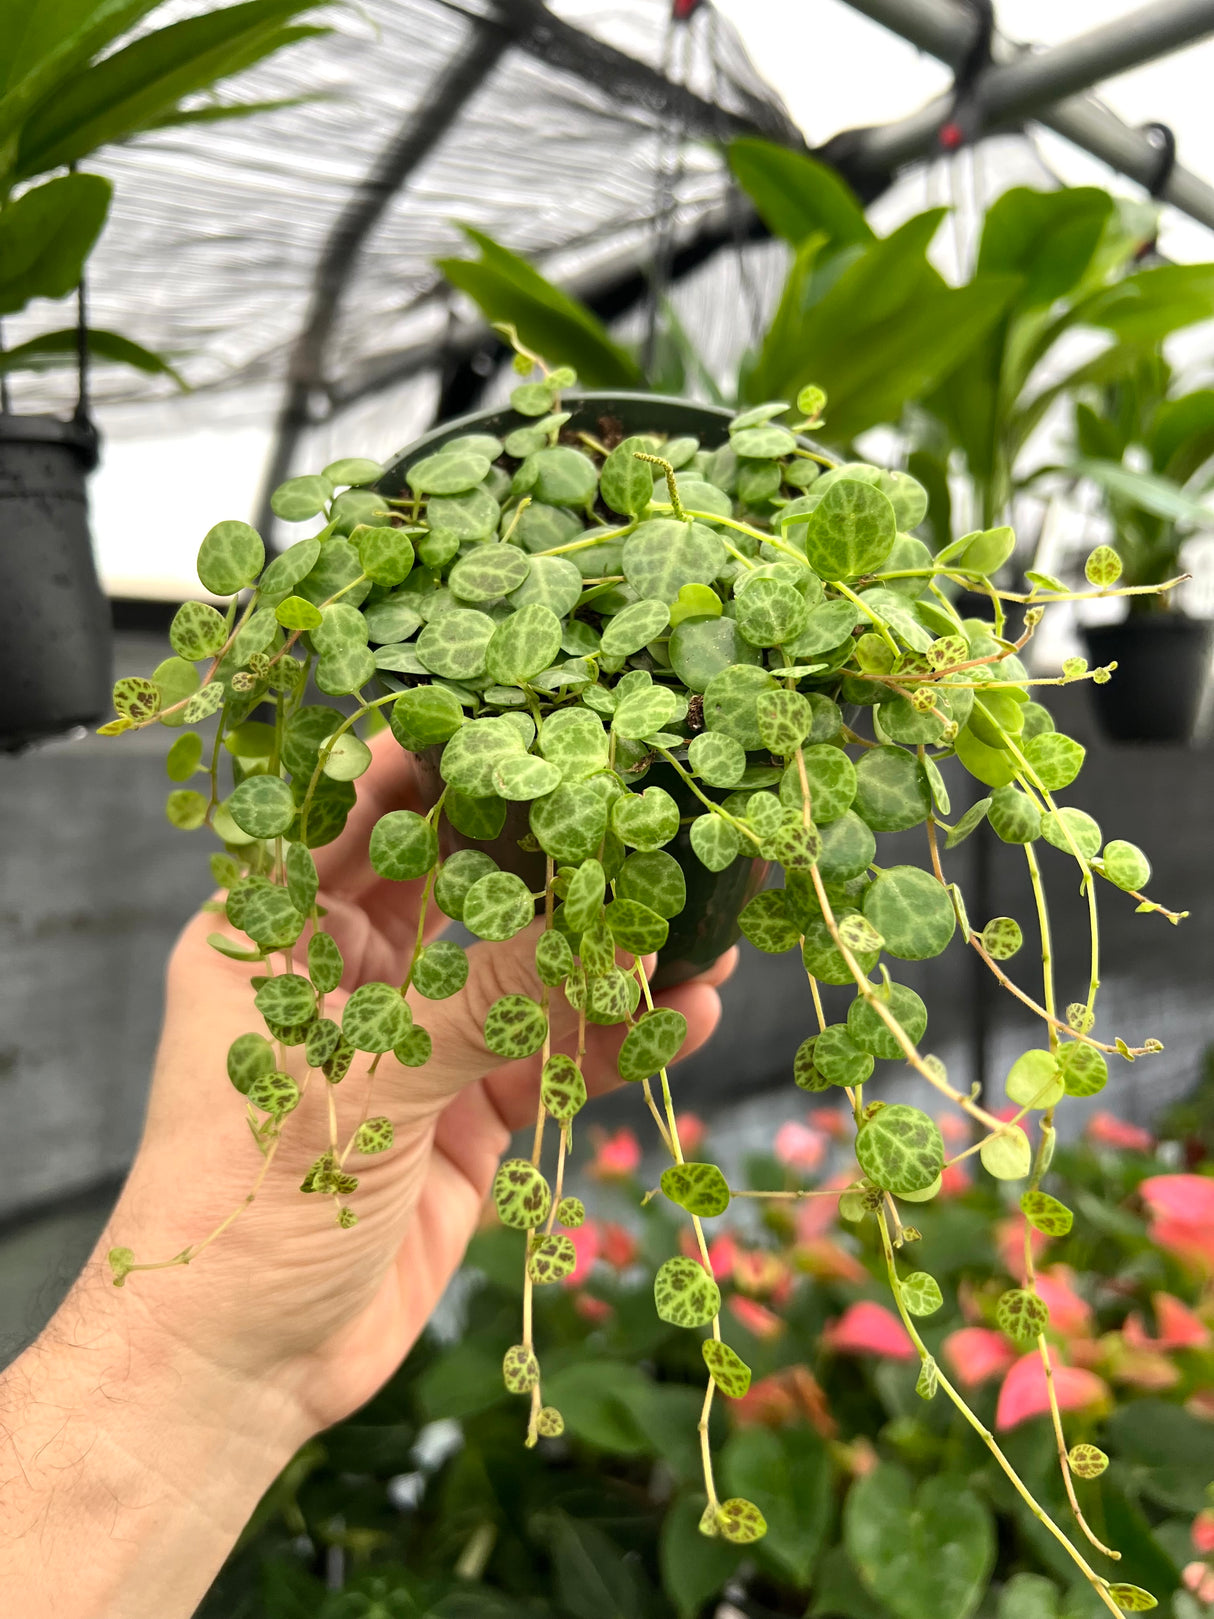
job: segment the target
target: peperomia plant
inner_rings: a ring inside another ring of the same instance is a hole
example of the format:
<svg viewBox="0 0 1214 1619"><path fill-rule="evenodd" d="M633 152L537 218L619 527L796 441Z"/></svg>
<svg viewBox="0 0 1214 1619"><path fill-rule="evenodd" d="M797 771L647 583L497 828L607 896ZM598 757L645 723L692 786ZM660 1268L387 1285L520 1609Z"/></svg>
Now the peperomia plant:
<svg viewBox="0 0 1214 1619"><path fill-rule="evenodd" d="M1026 595L993 584L1014 543L1006 527L966 536L935 556L910 532L925 518L926 494L907 474L830 461L807 441L826 405L818 389L719 421L714 444L623 429L607 412L586 432L560 400L577 379L520 348L511 431L458 432L396 473L351 459L282 485L273 501L281 519L322 525L267 564L262 539L244 522L221 522L201 544L199 579L228 609L186 602L170 628L174 655L148 677L119 680L108 735L160 722L184 727L169 749L169 820L185 829L209 827L225 847L210 858L228 924L246 938L212 935L216 949L257 966L249 984L260 1025L235 1040L227 1061L267 1174L303 1086L358 1083L367 1090L362 1122L349 1139L321 1142L300 1191L331 1199L339 1226L357 1222L358 1156L392 1147L393 1121L369 1114L376 1068L430 1059L419 1003L459 993L468 971L454 941L422 942L431 906L481 940L504 941L535 925L536 995L504 995L483 1021L487 1053L543 1063L532 1152L502 1163L493 1191L501 1221L523 1234L522 1336L504 1358L505 1385L528 1400L527 1443L562 1432L561 1412L545 1402L532 1292L571 1274L583 1206L566 1191L588 1025L624 1025L618 1073L638 1087L669 1157L660 1192L689 1217L691 1244L659 1265L653 1287L659 1317L703 1336L703 1533L742 1544L764 1535L763 1516L748 1499L718 1497L708 1436L713 1399L745 1395L751 1371L725 1340L704 1227L739 1197L837 1196L844 1219L875 1224L895 1305L920 1357L917 1393L951 1400L1111 1612L1154 1606L1146 1591L1104 1579L1045 1511L924 1344L915 1323L942 1302L936 1279L905 1261L919 1235L904 1215L936 1195L946 1163L975 1155L996 1180L1021 1182L1027 1233L1068 1231L1073 1213L1046 1190L1059 1103L1103 1088L1110 1052L1133 1058L1161 1048L1095 1036L1101 883L1178 922L1142 893L1151 872L1144 854L1058 798L1077 778L1085 754L1030 693L1039 686L1110 675L1073 661L1057 679L1031 680L1019 657L1048 603L1075 595L1038 581ZM815 1028L796 1053L793 1078L804 1091L844 1090L855 1126L856 1178L839 1193L734 1189L718 1165L685 1159L667 1071L687 1032L681 1015L652 1001L650 962L689 908L689 877L742 871L752 885L739 927L760 951L801 951ZM340 832L372 755L364 736L384 718L432 788L428 811L390 810L371 830L368 856L379 877L421 885L422 928L403 982L350 984L338 1018L325 1012L344 975L341 952L325 928L312 852ZM1042 1023L1042 1038L1007 1075L1008 1112L956 1086L923 1043L929 1009L889 966L939 956L957 935ZM986 819L1004 842L1023 846L1043 959L1039 998L1013 983L1001 965L1022 946L1022 927L1009 916L972 922L946 859ZM1068 1006L1059 1002L1036 841L1043 837L1075 858L1092 921L1088 992ZM1070 1481L1104 1466L1091 1445L1069 1452L1053 1387L1047 1317L1026 1242L1024 1284L1002 1295L999 1324L1043 1358L1063 1476L1078 1526L1099 1550ZM948 1160L938 1124L922 1109L865 1092L878 1061L906 1063L974 1126L974 1143ZM940 762L951 755L988 791L954 821ZM877 834L923 828L919 863L877 864ZM191 1262L218 1231L162 1261L111 1251L116 1284L138 1270ZM574 1048L554 1050L548 1012L560 993L580 1015ZM1118 559L1104 547L1088 559L1089 595L1117 590ZM962 616L955 603L958 585L989 599L990 618ZM828 1022L822 985L854 991L844 1019ZM308 701L309 681L344 707ZM769 865L784 882L756 892Z"/></svg>

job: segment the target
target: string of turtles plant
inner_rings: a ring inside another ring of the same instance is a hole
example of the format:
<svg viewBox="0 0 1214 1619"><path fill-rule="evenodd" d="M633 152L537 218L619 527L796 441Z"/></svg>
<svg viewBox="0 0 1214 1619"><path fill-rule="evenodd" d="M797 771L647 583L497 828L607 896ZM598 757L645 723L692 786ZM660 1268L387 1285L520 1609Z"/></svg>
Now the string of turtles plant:
<svg viewBox="0 0 1214 1619"><path fill-rule="evenodd" d="M784 878L744 906L740 929L763 952L801 951L816 1028L796 1052L793 1079L805 1091L841 1087L853 1112L859 1177L839 1197L845 1219L877 1222L894 1302L921 1357L917 1393L949 1398L1112 1613L1155 1606L1148 1592L1104 1578L1039 1504L925 1346L915 1323L943 1302L936 1279L904 1262L918 1235L902 1214L935 1194L946 1162L940 1129L926 1111L866 1093L876 1062L902 1062L971 1121L984 1170L1023 1189L1026 1281L999 1302L1001 1327L1042 1356L1061 1468L1077 1528L1100 1553L1071 1480L1099 1476L1107 1459L1090 1444L1068 1448L1054 1390L1047 1306L1036 1291L1030 1230L1065 1233L1073 1213L1045 1190L1060 1103L1100 1091L1112 1052L1132 1060L1162 1047L1094 1034L1100 972L1097 891L1104 884L1175 923L1182 917L1145 897L1147 858L1060 797L1078 777L1085 749L1057 730L1036 688L1111 674L1072 659L1057 679L1030 679L1020 655L1049 603L1118 592L1119 559L1104 546L1088 558L1086 591L1034 574L1025 594L992 583L1014 546L1007 527L968 535L934 556L911 532L925 515L926 494L906 473L832 462L803 436L822 425L823 394L762 405L733 418L726 443L574 432L560 397L577 379L519 348L513 407L527 421L504 438L468 433L410 466L400 499L377 493L380 465L347 459L281 485L272 504L281 519L322 525L266 564L262 538L244 522L220 522L202 541L199 580L227 609L187 601L170 628L173 654L149 676L119 680L108 735L160 723L182 728L168 751L168 818L181 829L210 828L224 848L210 857L226 920L245 940L213 934L216 950L259 967L250 989L263 1026L235 1040L226 1061L263 1160L254 1195L306 1085L365 1084L364 1120L344 1144L333 1125L300 1190L332 1201L339 1226L355 1224L358 1157L392 1147L393 1121L369 1114L373 1078L384 1059L414 1068L432 1055L418 1003L459 993L469 968L458 943L422 942L431 905L482 940L506 942L542 916L534 953L541 994L502 996L484 1018L484 1044L495 1059L542 1058L532 1153L501 1164L493 1199L525 1244L522 1334L503 1364L507 1388L529 1399L526 1443L562 1432L561 1414L543 1401L532 1292L571 1273L583 1204L565 1193L588 1024L625 1025L618 1073L638 1086L671 1159L660 1192L688 1213L695 1255L671 1255L654 1278L657 1315L703 1336L703 1533L746 1544L766 1531L752 1502L718 1498L708 1437L713 1399L745 1394L751 1372L725 1340L703 1226L738 1196L805 1196L730 1188L719 1166L684 1159L667 1069L687 1034L681 1014L655 1005L645 965L687 903L683 856L719 873L741 858L778 864ZM343 980L342 952L325 927L312 851L339 834L371 756L364 734L384 714L399 745L439 764L429 812L391 810L373 826L368 855L380 878L423 884L418 939L402 983L359 983L334 1017L324 1003ZM929 1011L886 964L938 957L958 932L1000 983L1042 1020L1042 1044L1017 1058L1005 1083L1016 1116L1004 1122L921 1047ZM1023 930L1008 916L972 923L946 859L985 819L1004 842L1023 847L1042 958L1039 1000L1005 974ZM1089 906L1092 964L1085 998L1060 1006L1037 840L1072 856ZM253 1194L213 1232L165 1261L110 1252L116 1285L137 1270L189 1263L246 1207ZM952 754L986 792L954 822L939 762ZM878 865L876 834L924 829L920 864ZM555 1050L548 1015L557 991L579 1013L573 1050ZM855 988L845 1021L827 1022L821 984ZM526 810L508 865L484 848L501 839L514 805ZM960 616L956 586L985 595L990 618ZM308 701L309 683L345 707ZM516 874L520 855L534 861L534 882Z"/></svg>

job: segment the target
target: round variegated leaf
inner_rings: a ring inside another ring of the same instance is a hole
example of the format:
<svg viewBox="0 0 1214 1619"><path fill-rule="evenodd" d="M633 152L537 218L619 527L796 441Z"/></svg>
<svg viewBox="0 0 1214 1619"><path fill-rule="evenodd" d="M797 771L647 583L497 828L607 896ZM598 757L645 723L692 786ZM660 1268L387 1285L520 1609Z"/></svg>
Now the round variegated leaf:
<svg viewBox="0 0 1214 1619"><path fill-rule="evenodd" d="M1064 1045L1058 1055L1059 1070L1067 1095L1080 1097L1094 1095L1102 1091L1108 1080L1108 1064L1103 1054L1091 1046L1077 1042Z"/></svg>
<svg viewBox="0 0 1214 1619"><path fill-rule="evenodd" d="M1095 1445L1088 1443L1079 1443L1071 1447L1068 1456L1068 1462L1074 1476L1089 1480L1099 1477L1106 1471L1109 1464L1109 1457Z"/></svg>
<svg viewBox="0 0 1214 1619"><path fill-rule="evenodd" d="M500 685L522 685L550 666L560 652L562 634L561 621L548 607L538 603L531 603L518 609L497 626L486 652L486 667L490 678ZM505 547L519 555L523 555L512 547Z"/></svg>
<svg viewBox="0 0 1214 1619"><path fill-rule="evenodd" d="M331 935L317 930L308 941L308 974L316 990L322 994L330 993L339 986L344 969L344 961L339 947Z"/></svg>
<svg viewBox="0 0 1214 1619"><path fill-rule="evenodd" d="M333 1019L325 1017L317 1019L310 1025L305 1043L305 1060L309 1067L320 1068L329 1061L343 1044L340 1027Z"/></svg>
<svg viewBox="0 0 1214 1619"><path fill-rule="evenodd" d="M750 752L758 749L763 745L758 723L757 700L760 695L777 690L777 683L768 671L745 664L733 664L712 677L704 691L703 716L706 729L720 732L732 738Z"/></svg>
<svg viewBox="0 0 1214 1619"><path fill-rule="evenodd" d="M625 860L615 880L616 898L638 901L663 918L670 920L680 915L686 904L687 890L685 877L679 862L665 850L635 852Z"/></svg>
<svg viewBox="0 0 1214 1619"><path fill-rule="evenodd" d="M508 1391L519 1394L528 1394L539 1384L540 1370L537 1358L532 1348L525 1345L515 1345L507 1350L503 1360L503 1380Z"/></svg>
<svg viewBox="0 0 1214 1619"><path fill-rule="evenodd" d="M276 1118L281 1117L290 1112L298 1105L300 1095L297 1083L290 1075L280 1071L275 1071L258 1075L252 1082L246 1095L250 1105Z"/></svg>
<svg viewBox="0 0 1214 1619"><path fill-rule="evenodd" d="M639 601L625 608L611 619L603 630L601 645L603 654L610 659L620 659L638 651L661 635L670 622L670 610L664 602L650 599Z"/></svg>
<svg viewBox="0 0 1214 1619"><path fill-rule="evenodd" d="M570 1196L561 1199L557 1208L557 1222L569 1229L578 1229L583 1226L586 1216L585 1206L579 1198Z"/></svg>
<svg viewBox="0 0 1214 1619"><path fill-rule="evenodd" d="M427 819L410 810L393 810L381 817L372 828L369 843L369 857L372 868L378 876L395 882L419 878L428 873L438 859L438 843L436 831Z"/></svg>
<svg viewBox="0 0 1214 1619"><path fill-rule="evenodd" d="M412 985L423 996L432 1000L446 999L462 990L468 978L469 966L467 954L459 944L449 940L437 940L423 947L418 954L413 966Z"/></svg>
<svg viewBox="0 0 1214 1619"><path fill-rule="evenodd" d="M1020 1207L1029 1223L1036 1229L1051 1237L1065 1236L1071 1231L1073 1223L1073 1213L1065 1204L1048 1194L1039 1190L1031 1190L1023 1193L1020 1199Z"/></svg>
<svg viewBox="0 0 1214 1619"><path fill-rule="evenodd" d="M666 687L651 685L629 694L617 703L611 726L619 736L631 739L642 739L661 731L675 719L683 706L673 691Z"/></svg>
<svg viewBox="0 0 1214 1619"><path fill-rule="evenodd" d="M295 1025L310 1022L315 1015L315 993L309 980L298 974L288 973L268 978L255 993L254 1002L258 1010L267 1021L279 1025Z"/></svg>
<svg viewBox="0 0 1214 1619"><path fill-rule="evenodd" d="M617 1058L617 1065L621 1078L627 1081L638 1081L648 1077L672 1062L687 1036L687 1022L682 1014L668 1008L658 1008L642 1015L626 1036Z"/></svg>
<svg viewBox="0 0 1214 1619"><path fill-rule="evenodd" d="M942 1137L936 1123L919 1109L903 1104L893 1104L881 1108L863 1124L856 1138L856 1154L861 1167L874 1184L897 1195L912 1194L927 1189L942 1171L944 1157Z"/></svg>
<svg viewBox="0 0 1214 1619"><path fill-rule="evenodd" d="M627 581L641 598L673 603L685 585L698 583L708 585L721 573L726 561L726 552L720 540L712 530L698 522L683 522L670 518L656 518L640 523L625 543L623 549L623 571Z"/></svg>
<svg viewBox="0 0 1214 1619"><path fill-rule="evenodd" d="M939 1284L928 1272L916 1271L902 1279L901 1290L904 1303L911 1314L920 1317L929 1316L937 1311L943 1303L943 1297Z"/></svg>
<svg viewBox="0 0 1214 1619"><path fill-rule="evenodd" d="M1103 870L1107 879L1120 889L1129 892L1143 889L1151 878L1151 867L1147 858L1137 846L1125 840L1113 840L1106 844L1102 852Z"/></svg>
<svg viewBox="0 0 1214 1619"><path fill-rule="evenodd" d="M688 761L692 769L701 780L709 785L722 788L733 788L741 780L746 768L746 752L739 742L721 732L703 732L692 739L688 749Z"/></svg>
<svg viewBox="0 0 1214 1619"><path fill-rule="evenodd" d="M854 807L863 820L875 831L882 832L903 830L922 824L931 810L930 793L923 773L915 756L900 747L882 746L865 752L857 763Z"/></svg>
<svg viewBox="0 0 1214 1619"><path fill-rule="evenodd" d="M897 524L893 506L887 496L870 484L843 477L828 487L805 521L785 525L785 535L804 548L811 567L823 580L846 580L876 571L889 555L897 537Z"/></svg>
<svg viewBox="0 0 1214 1619"><path fill-rule="evenodd" d="M1086 860L1094 859L1099 852L1103 841L1103 835L1097 822L1083 811L1072 807L1065 807L1043 815L1041 831L1046 841L1065 852L1076 852Z"/></svg>
<svg viewBox="0 0 1214 1619"><path fill-rule="evenodd" d="M566 1054L557 1053L551 1056L544 1065L541 1077L541 1100L551 1116L563 1123L574 1117L585 1103L587 1095L584 1079L574 1059Z"/></svg>
<svg viewBox="0 0 1214 1619"><path fill-rule="evenodd" d="M956 916L948 892L932 874L914 866L894 866L883 871L866 888L862 901L863 914L885 941L885 947L891 955L903 960L925 960L939 955L952 939L956 924Z"/></svg>
<svg viewBox="0 0 1214 1619"><path fill-rule="evenodd" d="M812 729L813 711L807 699L796 691L779 690L762 693L756 705L758 728L764 745L776 754L788 756L800 748Z"/></svg>
<svg viewBox="0 0 1214 1619"><path fill-rule="evenodd" d="M677 834L679 827L679 811L675 800L660 787L648 787L640 793L627 793L616 799L612 809L612 827L625 844L646 852L655 851L671 841Z"/></svg>
<svg viewBox="0 0 1214 1619"><path fill-rule="evenodd" d="M393 1056L405 1067L419 1067L425 1065L430 1059L432 1052L432 1040L427 1031L419 1026L413 1025L393 1048Z"/></svg>
<svg viewBox="0 0 1214 1619"><path fill-rule="evenodd" d="M667 1198L693 1215L704 1217L714 1217L724 1212L730 1204L730 1190L724 1176L717 1165L709 1163L691 1162L670 1165L661 1175L661 1188Z"/></svg>
<svg viewBox="0 0 1214 1619"><path fill-rule="evenodd" d="M725 870L742 851L742 835L723 817L712 812L697 817L690 825L689 836L693 851L704 866L715 872Z"/></svg>
<svg viewBox="0 0 1214 1619"><path fill-rule="evenodd" d="M1007 960L1017 954L1023 944L1023 935L1020 926L1012 917L997 917L988 922L979 936L982 946L994 960Z"/></svg>
<svg viewBox="0 0 1214 1619"><path fill-rule="evenodd" d="M433 745L447 742L464 722L463 708L454 694L445 687L426 686L404 693L390 710L390 722L393 733L399 743L411 751L419 752Z"/></svg>
<svg viewBox="0 0 1214 1619"><path fill-rule="evenodd" d="M731 1398L741 1398L748 1392L751 1382L751 1369L732 1348L719 1339L707 1338L702 1341L701 1347L704 1360L714 1383L723 1394Z"/></svg>
<svg viewBox="0 0 1214 1619"><path fill-rule="evenodd" d="M1057 731L1035 734L1024 744L1023 751L1036 779L1046 791L1055 792L1069 786L1079 774L1084 761L1086 750L1080 743Z"/></svg>
<svg viewBox="0 0 1214 1619"><path fill-rule="evenodd" d="M197 557L198 576L205 589L218 596L232 596L252 583L261 572L265 559L264 545L258 533L245 522L229 520L215 524L204 538Z"/></svg>
<svg viewBox="0 0 1214 1619"><path fill-rule="evenodd" d="M296 812L296 805L290 786L278 776L258 774L248 777L237 786L227 803L228 810L237 826L251 837L260 839L278 836L288 830Z"/></svg>
<svg viewBox="0 0 1214 1619"><path fill-rule="evenodd" d="M178 609L170 625L169 638L173 650L184 659L197 662L215 656L224 645L228 634L225 619L214 607L200 601L187 601Z"/></svg>
<svg viewBox="0 0 1214 1619"><path fill-rule="evenodd" d="M530 1230L542 1225L547 1216L551 1202L551 1192L546 1180L537 1168L525 1159L511 1159L501 1163L493 1184L493 1199L502 1223L515 1229Z"/></svg>
<svg viewBox="0 0 1214 1619"><path fill-rule="evenodd" d="M619 948L639 957L660 950L666 942L669 931L669 923L641 901L619 898L606 907L606 922L615 943Z"/></svg>
<svg viewBox="0 0 1214 1619"><path fill-rule="evenodd" d="M397 989L388 983L370 982L360 986L350 996L342 1014L342 1032L344 1037L356 1050L378 1054L391 1050L407 1033L411 1021L409 1013Z"/></svg>
<svg viewBox="0 0 1214 1619"><path fill-rule="evenodd" d="M529 997L519 994L509 994L498 999L489 1010L484 1021L484 1036L486 1045L493 1054L504 1059L516 1059L530 1056L540 1049L547 1035L548 1023L544 1008Z"/></svg>
<svg viewBox="0 0 1214 1619"><path fill-rule="evenodd" d="M509 594L508 599L511 605L517 608L538 603L548 609L559 619L572 612L580 597L583 589L582 576L574 562L564 556L531 556L530 570L526 579Z"/></svg>
<svg viewBox="0 0 1214 1619"><path fill-rule="evenodd" d="M581 934L591 927L598 917L604 901L606 889L606 878L603 867L598 860L592 857L582 862L570 880L564 903L564 916L567 927L575 934Z"/></svg>
<svg viewBox="0 0 1214 1619"><path fill-rule="evenodd" d="M679 620L671 634L667 649L672 668L682 683L692 691L705 692L711 680L731 666L755 666L762 663L763 653L743 638L735 621L731 617L715 616L710 618L694 617ZM677 601L671 616L678 612Z"/></svg>
<svg viewBox="0 0 1214 1619"><path fill-rule="evenodd" d="M663 1320L675 1326L694 1328L707 1325L720 1310L720 1293L716 1282L698 1261L684 1256L678 1256L667 1260L659 1267L654 1284L654 1295L657 1314Z"/></svg>
<svg viewBox="0 0 1214 1619"><path fill-rule="evenodd" d="M481 850L457 850L444 861L435 880L434 895L437 906L445 915L455 920L462 920L465 896L474 882L498 869L492 857Z"/></svg>
<svg viewBox="0 0 1214 1619"><path fill-rule="evenodd" d="M757 948L767 953L783 953L796 945L801 935L800 926L788 915L784 889L761 890L747 905L740 914L739 925L744 936Z"/></svg>
<svg viewBox="0 0 1214 1619"><path fill-rule="evenodd" d="M999 1328L1018 1342L1029 1342L1045 1330L1049 1321L1049 1309L1041 1298L1027 1289L1019 1288L1004 1292L997 1303L996 1318Z"/></svg>
<svg viewBox="0 0 1214 1619"><path fill-rule="evenodd" d="M764 648L776 646L794 640L805 627L809 616L809 607L803 595L791 583L771 578L756 578L740 591L736 590L736 622L741 633L752 645Z"/></svg>
<svg viewBox="0 0 1214 1619"><path fill-rule="evenodd" d="M500 942L511 938L529 924L534 916L534 902L526 884L513 873L494 871L480 878L470 886L464 897L462 921L470 933L483 940Z"/></svg>
<svg viewBox="0 0 1214 1619"><path fill-rule="evenodd" d="M540 731L539 746L541 754L557 766L567 781L584 779L607 767L609 742L601 721L595 714L583 708L567 708L550 715L545 719Z"/></svg>
<svg viewBox="0 0 1214 1619"><path fill-rule="evenodd" d="M747 1499L738 1497L729 1499L719 1504L714 1515L716 1533L731 1544L746 1545L761 1539L767 1532L766 1520L757 1506Z"/></svg>
<svg viewBox="0 0 1214 1619"><path fill-rule="evenodd" d="M383 1115L365 1120L359 1127L354 1138L355 1151L367 1155L380 1153L389 1149L393 1145L394 1133L392 1121Z"/></svg>
<svg viewBox="0 0 1214 1619"><path fill-rule="evenodd" d="M510 756L527 754L526 744L517 728L503 717L478 719L464 724L447 742L440 763L440 770L444 780L459 792L470 798L493 798L498 796L495 783L495 771Z"/></svg>
<svg viewBox="0 0 1214 1619"><path fill-rule="evenodd" d="M542 849L560 864L578 865L596 854L607 830L608 805L595 787L584 781L567 781L547 795L532 802L529 817L530 828Z"/></svg>
<svg viewBox="0 0 1214 1619"><path fill-rule="evenodd" d="M538 1241L527 1261L528 1274L533 1282L540 1285L561 1281L573 1274L577 1266L577 1251L571 1238L561 1233L553 1233Z"/></svg>
<svg viewBox="0 0 1214 1619"><path fill-rule="evenodd" d="M885 1060L898 1060L904 1056L904 1050L881 1016L865 996L858 994L847 1011L847 1027L853 1041L863 1050ZM879 985L874 991L875 999L882 1001L913 1045L918 1045L926 1030L928 1019L927 1009L921 997L907 986L891 982L887 991Z"/></svg>
<svg viewBox="0 0 1214 1619"><path fill-rule="evenodd" d="M1021 1179L1029 1174L1032 1164L1032 1148L1026 1133L1018 1125L1005 1125L997 1133L984 1138L980 1148L980 1159L985 1169L995 1178L1001 1180Z"/></svg>
<svg viewBox="0 0 1214 1619"><path fill-rule="evenodd" d="M227 1070L230 1081L238 1092L247 1095L253 1081L263 1075L274 1072L277 1066L275 1054L270 1042L259 1033L248 1033L237 1037L228 1049L227 1058Z"/></svg>
<svg viewBox="0 0 1214 1619"><path fill-rule="evenodd" d="M862 1085L873 1073L874 1057L853 1040L847 1027L842 1024L830 1024L817 1036L813 1057L814 1065L820 1074L829 1084L844 1087Z"/></svg>
<svg viewBox="0 0 1214 1619"><path fill-rule="evenodd" d="M405 475L414 494L433 495L450 495L474 488L481 483L489 472L491 462L489 458L473 449L451 450L443 449L414 464Z"/></svg>
<svg viewBox="0 0 1214 1619"><path fill-rule="evenodd" d="M484 613L468 608L454 608L426 624L417 641L417 655L425 667L434 675L453 680L471 680L485 674L487 649L496 629L495 621ZM521 555L514 547L502 547L517 556Z"/></svg>

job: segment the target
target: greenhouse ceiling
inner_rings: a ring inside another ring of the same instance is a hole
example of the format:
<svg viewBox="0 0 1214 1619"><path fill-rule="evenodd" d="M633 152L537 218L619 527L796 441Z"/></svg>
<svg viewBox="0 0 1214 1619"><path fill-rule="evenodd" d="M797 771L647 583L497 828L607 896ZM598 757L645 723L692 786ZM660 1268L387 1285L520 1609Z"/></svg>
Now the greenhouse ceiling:
<svg viewBox="0 0 1214 1619"><path fill-rule="evenodd" d="M574 0L413 0L372 0L326 14L335 31L265 64L246 80L247 93L270 98L320 90L322 98L254 120L150 137L104 159L118 187L114 216L91 270L91 317L176 356L195 391L166 409L165 385L133 384L118 371L98 378L99 417L110 447L95 493L102 567L111 588L175 592L189 573L185 561L208 520L250 510L264 461L277 441L277 470L290 470L310 440L386 453L423 427L454 364L480 363L485 331L463 300L451 297L432 261L461 249L460 221L481 227L626 320L652 256L664 185L674 184L673 228L687 269L715 256L717 294L736 281L753 223L717 157L720 140L746 130L834 155L873 196L874 223L885 230L928 199L951 202L968 223L1007 184L1110 183L1113 172L1068 134L1150 179L1157 151L1140 127L1165 120L1177 146L1169 195L1191 211L1164 207L1160 248L1182 261L1209 257L1214 140L1205 103L1214 56L1212 0L1159 0L1146 12L1152 27L1132 40L1124 19L1142 20L1142 0L998 0L993 75L1014 128L955 156L942 155L934 133L951 104L953 69L975 24L966 0L720 0L674 28L663 0L619 0L608 9ZM229 473L199 495L179 559L150 510L131 506L132 479L146 491L178 483L204 444ZM1102 28L1108 58L1071 64L1071 89L1096 81L1098 92L1051 109L1049 48ZM49 376L21 387L18 409L59 408L67 396ZM767 288L760 245L752 278ZM735 332L730 364L750 334Z"/></svg>

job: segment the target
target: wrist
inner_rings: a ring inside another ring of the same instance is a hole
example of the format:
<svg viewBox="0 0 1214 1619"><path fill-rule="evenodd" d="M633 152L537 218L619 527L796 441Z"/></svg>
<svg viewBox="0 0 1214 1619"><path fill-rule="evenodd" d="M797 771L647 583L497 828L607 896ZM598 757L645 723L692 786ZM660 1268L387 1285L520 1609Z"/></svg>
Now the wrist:
<svg viewBox="0 0 1214 1619"><path fill-rule="evenodd" d="M29 1619L146 1619L191 1614L261 1495L310 1431L298 1406L272 1387L263 1389L198 1354L145 1307L115 1292L92 1264L39 1340L0 1377L0 1611L19 1611Z"/></svg>

